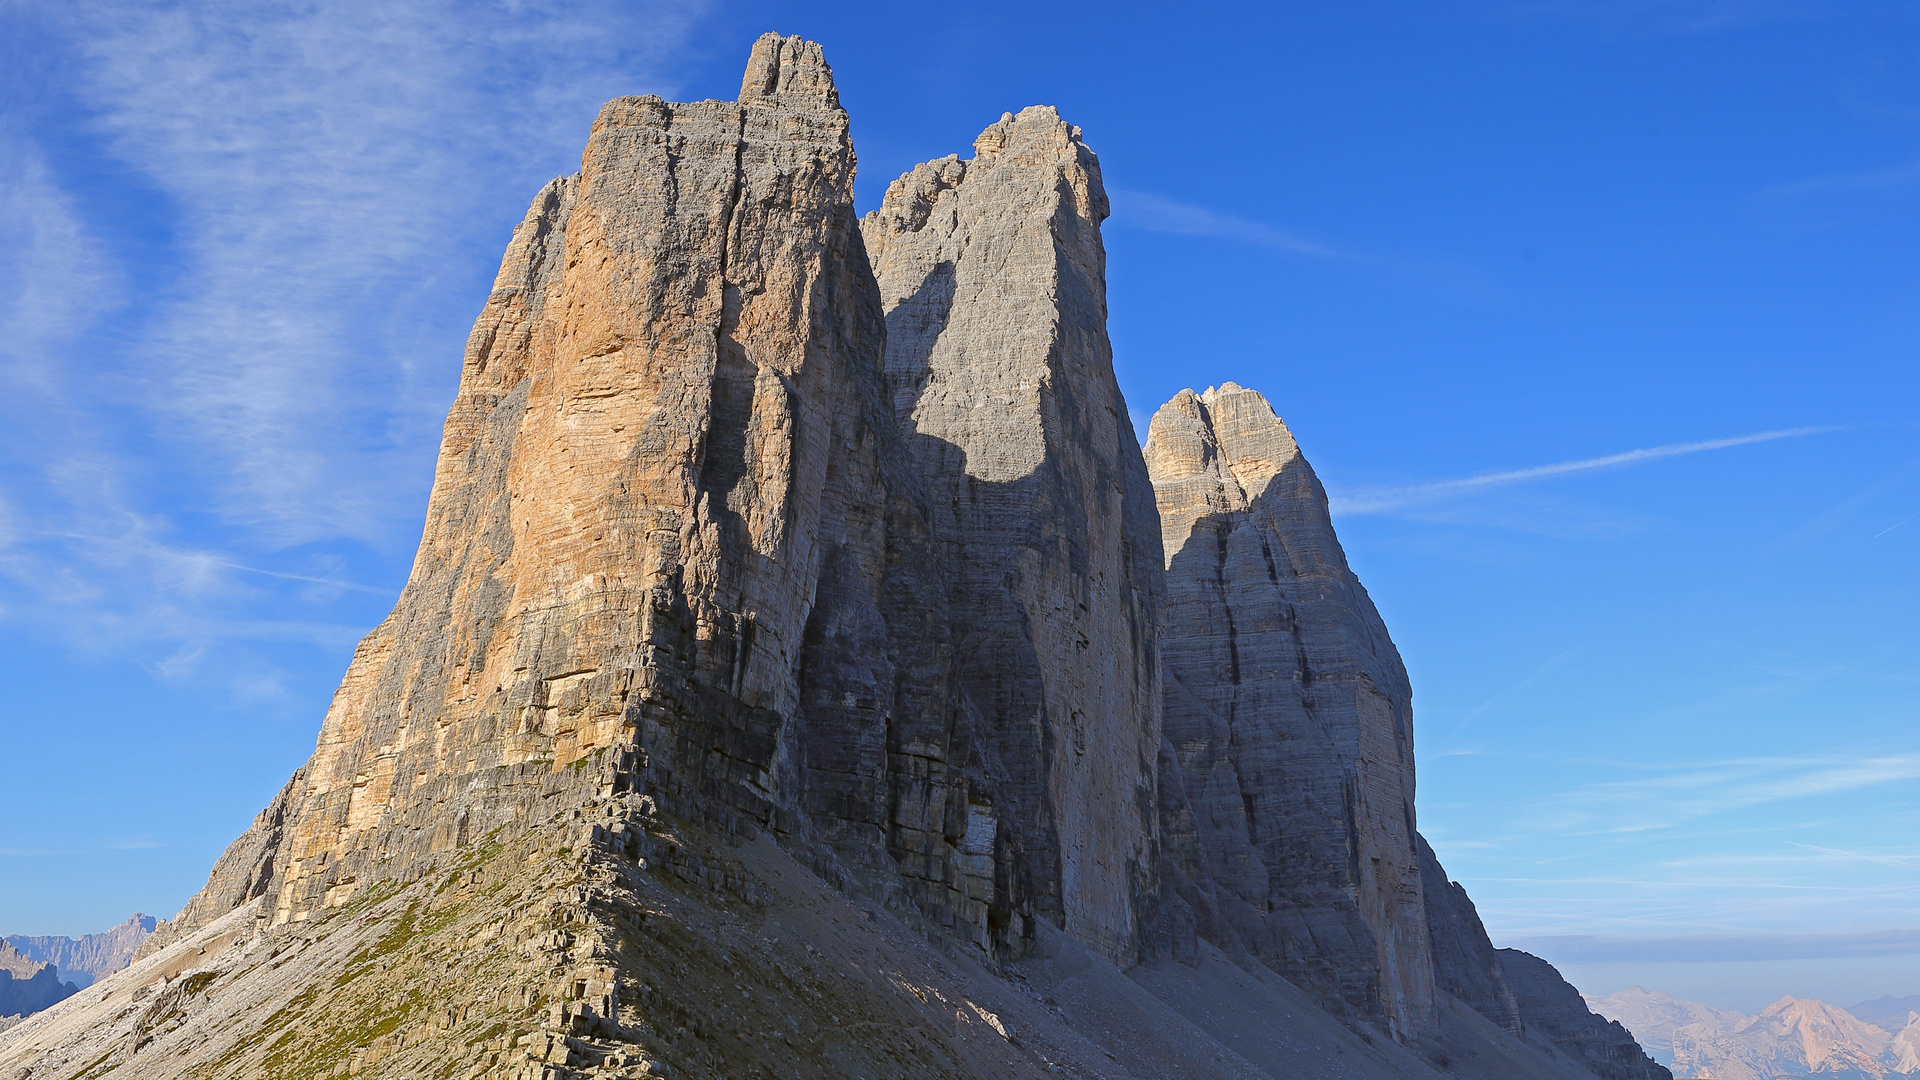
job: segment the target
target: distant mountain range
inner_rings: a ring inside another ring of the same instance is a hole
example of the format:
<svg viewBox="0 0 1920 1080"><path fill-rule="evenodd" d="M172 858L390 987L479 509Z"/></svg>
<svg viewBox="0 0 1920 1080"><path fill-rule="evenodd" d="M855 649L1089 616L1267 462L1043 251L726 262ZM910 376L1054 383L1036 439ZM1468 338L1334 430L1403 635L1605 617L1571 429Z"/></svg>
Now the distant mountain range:
<svg viewBox="0 0 1920 1080"><path fill-rule="evenodd" d="M0 1031L4 1029L23 1016L44 1009L77 992L74 983L61 981L55 968L26 956L6 942L0 940Z"/></svg>
<svg viewBox="0 0 1920 1080"><path fill-rule="evenodd" d="M79 937L10 935L5 942L32 961L56 966L63 975L81 989L88 987L99 977L126 967L135 953L156 928L156 918L137 913L125 921L105 931Z"/></svg>
<svg viewBox="0 0 1920 1080"><path fill-rule="evenodd" d="M1815 1000L1783 997L1755 1016L1721 1009L1637 987L1604 997L1586 996L1585 1003L1594 1011L1625 1026L1655 1060L1671 1068L1676 1076L1719 1080L1786 1080L1791 1077L1824 1080L1920 1080L1920 996L1905 998L1884 997L1844 1009Z"/></svg>

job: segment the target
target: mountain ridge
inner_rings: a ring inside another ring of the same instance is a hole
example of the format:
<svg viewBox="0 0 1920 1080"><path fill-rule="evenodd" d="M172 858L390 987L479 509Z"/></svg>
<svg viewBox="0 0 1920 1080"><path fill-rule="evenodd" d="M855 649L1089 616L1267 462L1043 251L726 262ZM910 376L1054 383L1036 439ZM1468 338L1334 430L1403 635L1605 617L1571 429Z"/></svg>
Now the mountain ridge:
<svg viewBox="0 0 1920 1080"><path fill-rule="evenodd" d="M24 955L41 962L55 965L83 989L102 976L126 966L158 924L156 917L135 913L126 920L104 931L82 935L78 938L55 935L8 935L5 940Z"/></svg>
<svg viewBox="0 0 1920 1080"><path fill-rule="evenodd" d="M1611 995L1586 997L1588 1007L1627 1026L1656 1059L1679 1072L1725 1080L1762 1080L1823 1076L1879 1080L1920 1075L1920 1011L1910 1010L1894 1031L1866 1022L1847 1010L1820 1001L1783 996L1757 1014L1750 1015L1682 1000L1637 986Z"/></svg>
<svg viewBox="0 0 1920 1080"><path fill-rule="evenodd" d="M0 1067L49 1075L598 1077L1291 1075L1665 1080L1669 1076L1538 957L1492 949L1475 909L1419 837L1414 810L1411 692L1398 652L1334 536L1324 490L1266 396L1231 384L1176 396L1139 445L1113 373L1100 226L1108 208L1097 156L1051 106L1003 114L973 147L902 175L874 215L853 216L851 127L819 44L769 33L754 43L736 102L614 98L593 122L578 171L541 189L514 235L464 356L414 568L393 612L362 641L322 724L313 756L216 864L205 888L116 975L0 1037Z"/></svg>

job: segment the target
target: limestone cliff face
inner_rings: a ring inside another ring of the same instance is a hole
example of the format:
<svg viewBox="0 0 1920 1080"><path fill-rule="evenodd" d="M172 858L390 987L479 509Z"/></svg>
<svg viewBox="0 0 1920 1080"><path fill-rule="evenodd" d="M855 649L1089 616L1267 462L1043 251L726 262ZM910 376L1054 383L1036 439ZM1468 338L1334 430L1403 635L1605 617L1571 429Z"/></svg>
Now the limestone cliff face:
<svg viewBox="0 0 1920 1080"><path fill-rule="evenodd" d="M1325 494L1288 431L1262 395L1229 383L1200 395L1184 390L1154 416L1145 453L1162 521L1167 570L1165 731L1185 804L1169 817L1170 859L1184 867L1185 890L1204 937L1244 947L1333 1006L1382 1023L1405 1039L1434 1021L1433 965L1415 841L1411 693L1405 669L1369 597L1349 568L1331 525Z"/></svg>
<svg viewBox="0 0 1920 1080"><path fill-rule="evenodd" d="M360 646L325 720L314 756L204 895L215 908L260 891L272 895L272 921L300 920L347 899L391 860L462 845L524 812L530 783L599 751L622 758L614 773L642 771L660 796L726 822L770 820L781 769L795 764L785 722L799 710L801 649L821 564L847 531L873 522L838 520L857 492L864 508L874 451L858 379L878 362L882 328L851 212L852 144L818 45L769 35L756 44L738 102L667 103L651 96L612 100L595 121L578 175L550 183L517 230L467 350L458 396L448 418L419 555L395 610Z"/></svg>
<svg viewBox="0 0 1920 1080"><path fill-rule="evenodd" d="M954 690L972 760L997 794L995 804L969 810L987 816L1009 847L1019 900L1117 960L1135 954L1137 924L1155 887L1154 781L1161 703L1157 620L1161 578L1155 510L1139 446L1114 377L1106 328L1105 257L1098 226L1109 211L1096 157L1051 107L1034 107L1003 118L978 136L972 161L951 157L921 165L895 182L862 227L887 314L886 382L894 412L927 492L951 610L964 615L954 630Z"/></svg>
<svg viewBox="0 0 1920 1080"><path fill-rule="evenodd" d="M1530 1036L1547 1042L1574 1059L1602 1080L1672 1080L1672 1072L1652 1060L1622 1025L1591 1012L1577 990L1567 982L1549 962L1517 949L1500 949L1499 954L1504 976L1519 1005L1520 1017Z"/></svg>
<svg viewBox="0 0 1920 1080"><path fill-rule="evenodd" d="M117 1075L593 1076L894 1075L905 1061L931 1076L1331 1075L1432 1079L1429 1064L1467 1053L1497 1077L1590 1078L1572 1057L1516 1037L1536 1008L1505 965L1492 972L1477 917L1416 839L1408 679L1378 614L1345 562L1319 483L1264 397L1229 384L1163 407L1142 454L1112 371L1099 226L1108 211L1097 158L1050 107L1002 116L974 148L912 169L863 222L853 215L849 122L818 44L767 34L755 44L737 102L616 98L595 120L578 172L543 189L516 232L468 345L413 572L391 615L360 644L308 762L218 862L206 888L144 947L142 962L0 1041L0 1068L112 1062Z"/></svg>
<svg viewBox="0 0 1920 1080"><path fill-rule="evenodd" d="M1152 769L1160 700L1151 613L1160 573L1143 467L1110 371L1097 223L1106 210L1092 157L1051 113L990 128L971 227L976 248L943 256L947 270L973 282L985 257L1029 266L1016 302L959 319L937 364L956 353L990 379L979 392L1027 396L972 436L915 429L897 352L852 209L853 152L830 72L815 43L768 34L755 45L737 103L618 98L600 112L576 175L547 185L516 232L467 351L413 573L391 616L360 644L306 767L221 862L207 888L156 947L258 895L271 896L270 922L302 921L437 851L459 848L524 816L553 794L546 775L573 769L584 792L646 794L676 814L739 834L773 828L821 870L909 900L930 919L997 952L1019 954L1044 917L1120 960L1135 948L1138 897L1152 890ZM929 449L938 432L1031 448L1017 469L946 457ZM1039 336L996 338L986 328L1011 320ZM1015 147L997 169L993 131Z"/></svg>
<svg viewBox="0 0 1920 1080"><path fill-rule="evenodd" d="M1452 995L1517 1037L1525 1034L1519 1004L1507 982L1498 952L1494 947L1465 888L1449 879L1424 837L1416 837L1437 988Z"/></svg>

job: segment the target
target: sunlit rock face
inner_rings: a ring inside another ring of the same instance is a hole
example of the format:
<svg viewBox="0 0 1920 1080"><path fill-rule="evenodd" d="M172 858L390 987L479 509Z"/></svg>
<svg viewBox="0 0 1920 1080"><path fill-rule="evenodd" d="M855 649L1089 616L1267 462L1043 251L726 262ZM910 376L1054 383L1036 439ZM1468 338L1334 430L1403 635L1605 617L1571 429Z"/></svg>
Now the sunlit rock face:
<svg viewBox="0 0 1920 1080"><path fill-rule="evenodd" d="M1170 859L1186 867L1187 897L1204 937L1244 947L1330 1004L1383 1024L1404 1039L1432 1025L1434 1014L1433 964L1415 845L1411 691L1403 664L1368 594L1348 567L1330 519L1325 493L1284 424L1262 395L1229 383L1200 394L1183 391L1154 415L1145 452L1160 513L1168 578L1163 653L1167 688L1165 729L1185 803L1166 823Z"/></svg>

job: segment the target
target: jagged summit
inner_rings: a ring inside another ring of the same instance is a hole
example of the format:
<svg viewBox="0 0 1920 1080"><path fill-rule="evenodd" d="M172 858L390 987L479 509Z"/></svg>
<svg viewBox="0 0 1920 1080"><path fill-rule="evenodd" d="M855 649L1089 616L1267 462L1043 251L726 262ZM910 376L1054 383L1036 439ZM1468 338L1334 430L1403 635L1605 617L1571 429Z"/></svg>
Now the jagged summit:
<svg viewBox="0 0 1920 1080"><path fill-rule="evenodd" d="M1156 416L1143 454L1113 372L1100 224L1109 211L1097 157L1052 107L1034 106L987 125L973 149L915 167L863 221L853 214L850 126L818 44L769 34L755 42L737 102L615 98L592 124L578 173L547 184L515 233L467 346L414 568L393 612L358 647L308 760L134 965L0 1037L0 1075L540 1078L686 1076L1432 1078L1458 1060L1489 1079L1654 1080L1663 1073L1597 1040L1542 978L1515 986L1463 894L1422 884L1445 878L1414 830L1410 698L1404 666L1334 536L1322 488L1264 397L1231 384L1179 396Z"/></svg>
<svg viewBox="0 0 1920 1080"><path fill-rule="evenodd" d="M783 103L791 96L814 100L830 108L840 107L831 67L827 64L821 45L795 36L783 37L774 33L762 34L753 46L741 84L739 100L742 104L766 102Z"/></svg>
<svg viewBox="0 0 1920 1080"><path fill-rule="evenodd" d="M1158 503L1166 555L1169 629L1163 652L1169 687L1166 726L1195 830L1183 862L1203 870L1184 890L1210 938L1240 944L1328 1002L1379 1020L1404 1039L1434 1024L1433 966L1414 837L1411 686L1382 620L1344 558L1321 486L1288 430L1262 395L1228 383L1200 394L1184 390L1154 416L1145 451Z"/></svg>

